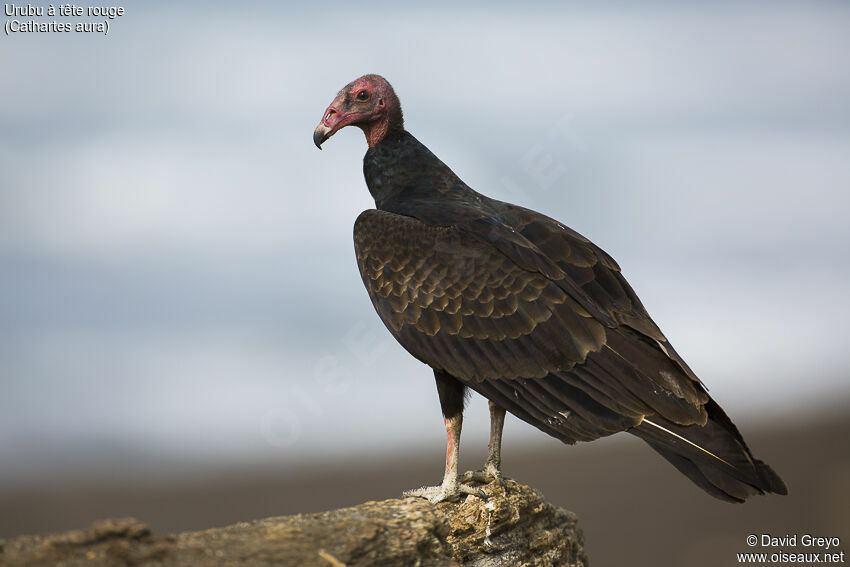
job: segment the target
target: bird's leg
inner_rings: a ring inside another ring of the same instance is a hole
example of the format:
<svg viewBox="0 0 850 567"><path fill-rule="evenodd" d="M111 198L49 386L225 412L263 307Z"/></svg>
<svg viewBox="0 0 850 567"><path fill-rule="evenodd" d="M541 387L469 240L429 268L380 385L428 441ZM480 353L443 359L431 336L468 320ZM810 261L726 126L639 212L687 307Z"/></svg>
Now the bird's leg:
<svg viewBox="0 0 850 567"><path fill-rule="evenodd" d="M487 476L488 480L496 480L503 484L501 468L501 452L502 436L506 411L505 409L499 406L492 401L488 401L490 416L490 434L488 458L485 464L484 472Z"/></svg>
<svg viewBox="0 0 850 567"><path fill-rule="evenodd" d="M496 480L500 485L504 486L504 482L501 470L501 445L505 414L505 409L499 406L492 401L488 401L490 416L490 433L488 457L482 470L476 471L467 471L461 479L467 482L471 481L487 483Z"/></svg>
<svg viewBox="0 0 850 567"><path fill-rule="evenodd" d="M468 486L459 482L458 477L458 462L464 398L466 388L462 383L445 373L435 371L437 386L444 418L447 436L446 463L444 477L441 485L420 488L403 492L403 496L412 496L425 498L434 503L455 499L464 494L470 494L484 498L487 498L482 490Z"/></svg>

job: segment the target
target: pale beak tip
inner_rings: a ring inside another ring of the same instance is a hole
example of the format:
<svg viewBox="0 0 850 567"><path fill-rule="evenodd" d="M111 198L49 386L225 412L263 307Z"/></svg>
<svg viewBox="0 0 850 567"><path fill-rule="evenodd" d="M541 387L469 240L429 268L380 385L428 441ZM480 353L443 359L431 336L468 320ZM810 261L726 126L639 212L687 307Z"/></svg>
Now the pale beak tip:
<svg viewBox="0 0 850 567"><path fill-rule="evenodd" d="M329 136L331 129L322 123L321 123L315 128L313 136L313 140L317 148L322 149L321 146L324 141L326 141Z"/></svg>

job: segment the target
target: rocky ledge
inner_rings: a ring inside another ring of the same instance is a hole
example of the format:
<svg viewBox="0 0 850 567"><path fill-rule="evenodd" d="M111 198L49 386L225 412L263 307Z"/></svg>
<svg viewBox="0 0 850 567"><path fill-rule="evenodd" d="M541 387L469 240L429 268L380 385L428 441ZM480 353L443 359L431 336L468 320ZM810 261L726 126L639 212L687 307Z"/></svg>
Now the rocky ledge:
<svg viewBox="0 0 850 567"><path fill-rule="evenodd" d="M87 529L46 536L25 536L0 541L0 565L133 566L309 566L342 567L387 565L427 567L470 566L557 566L586 567L588 562L583 549L583 538L575 514L547 503L540 492L508 479L505 486L483 485L487 500L469 495L457 502L433 504L418 498L393 499L320 513L268 518L229 526L173 535L153 535L147 526L133 519L104 520Z"/></svg>

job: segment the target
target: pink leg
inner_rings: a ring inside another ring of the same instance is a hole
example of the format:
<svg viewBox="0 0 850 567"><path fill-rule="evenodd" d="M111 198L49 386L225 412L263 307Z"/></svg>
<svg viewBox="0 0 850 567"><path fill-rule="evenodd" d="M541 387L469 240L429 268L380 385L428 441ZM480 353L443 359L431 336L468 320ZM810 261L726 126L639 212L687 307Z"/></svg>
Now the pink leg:
<svg viewBox="0 0 850 567"><path fill-rule="evenodd" d="M447 436L446 464L444 477L441 485L421 488L404 492L403 496L413 496L425 498L435 503L456 498L464 494L470 494L486 499L485 493L481 490L460 483L458 479L458 468L459 444L462 425L462 414L459 413L451 417L444 418Z"/></svg>

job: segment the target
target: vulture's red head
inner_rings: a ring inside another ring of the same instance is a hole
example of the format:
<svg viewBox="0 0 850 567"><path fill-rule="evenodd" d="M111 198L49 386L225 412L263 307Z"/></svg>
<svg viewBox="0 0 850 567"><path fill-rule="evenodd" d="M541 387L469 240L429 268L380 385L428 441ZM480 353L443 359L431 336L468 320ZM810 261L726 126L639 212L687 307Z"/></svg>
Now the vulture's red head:
<svg viewBox="0 0 850 567"><path fill-rule="evenodd" d="M362 76L345 86L327 108L321 121L315 130L313 138L316 145L321 149L321 144L343 127L351 125L357 126L363 130L369 147L373 147L389 133L403 130L403 119L400 103L390 84L382 76L371 74Z"/></svg>

